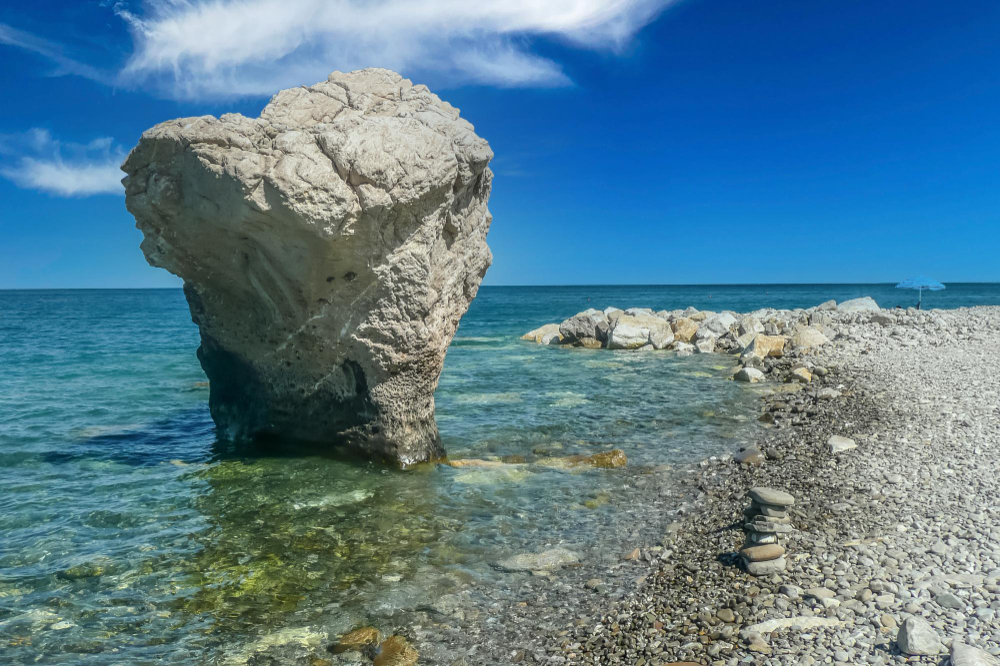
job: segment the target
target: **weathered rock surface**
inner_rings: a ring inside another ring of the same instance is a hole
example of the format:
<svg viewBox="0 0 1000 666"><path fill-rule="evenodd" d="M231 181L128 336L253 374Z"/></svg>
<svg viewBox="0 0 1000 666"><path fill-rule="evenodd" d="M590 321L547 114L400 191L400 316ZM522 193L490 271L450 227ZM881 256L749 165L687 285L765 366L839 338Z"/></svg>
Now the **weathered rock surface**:
<svg viewBox="0 0 1000 666"><path fill-rule="evenodd" d="M496 563L497 568L506 571L514 572L521 571L552 571L579 562L580 556L575 552L562 548L557 547L540 553L523 553L500 561Z"/></svg>
<svg viewBox="0 0 1000 666"><path fill-rule="evenodd" d="M393 635L388 638L379 646L379 650L373 661L373 666L415 666L418 662L419 658L419 654L406 638L398 635Z"/></svg>
<svg viewBox="0 0 1000 666"><path fill-rule="evenodd" d="M351 631L343 635L337 643L330 649L333 653L337 654L350 651L360 650L369 645L373 645L378 644L381 639L381 634L378 629L371 627L363 627Z"/></svg>
<svg viewBox="0 0 1000 666"><path fill-rule="evenodd" d="M874 312L878 312L880 309L876 301L869 296L857 298L845 301L840 303L837 307L837 311L843 313Z"/></svg>
<svg viewBox="0 0 1000 666"><path fill-rule="evenodd" d="M923 618L912 616L905 620L897 636L897 642L900 652L909 655L936 655L942 653L944 649L940 642L939 636L931 625Z"/></svg>
<svg viewBox="0 0 1000 666"><path fill-rule="evenodd" d="M560 332L560 324L551 323L544 325L521 336L521 340L529 340L537 343L546 345L551 344L558 344L562 339Z"/></svg>
<svg viewBox="0 0 1000 666"><path fill-rule="evenodd" d="M813 327L803 327L795 332L791 340L792 345L799 349L807 349L821 346L829 342L828 338L819 330Z"/></svg>
<svg viewBox="0 0 1000 666"><path fill-rule="evenodd" d="M956 641L952 645L950 657L950 666L1000 666L1000 660L981 649Z"/></svg>
<svg viewBox="0 0 1000 666"><path fill-rule="evenodd" d="M782 490L766 487L757 486L750 489L747 494L754 501L762 504L786 507L794 505L795 499L792 495Z"/></svg>
<svg viewBox="0 0 1000 666"><path fill-rule="evenodd" d="M764 373L754 368L746 367L741 369L733 376L736 381L751 383L755 383L763 381L765 377Z"/></svg>
<svg viewBox="0 0 1000 666"><path fill-rule="evenodd" d="M221 438L235 440L272 436L343 445L405 465L443 454L434 415L434 393L448 346L492 259L485 239L492 219L487 207L492 181L490 148L456 110L426 89L386 70L370 69L346 74L335 72L323 83L278 92L256 120L235 113L167 121L145 132L123 165L127 207L145 236L141 247L149 263L182 277L192 316L201 333L200 360L211 382L210 407Z"/></svg>
<svg viewBox="0 0 1000 666"><path fill-rule="evenodd" d="M622 314L614 322L608 334L608 349L636 349L650 343L655 349L664 349L675 339L670 323L654 315L638 312L634 314Z"/></svg>
<svg viewBox="0 0 1000 666"><path fill-rule="evenodd" d="M571 342L592 339L603 343L607 338L609 327L607 315L601 311L592 308L578 314L562 323L559 327L559 333L565 339Z"/></svg>
<svg viewBox="0 0 1000 666"><path fill-rule="evenodd" d="M676 340L685 343L690 343L698 329L698 323L686 317L680 317L672 323L672 327Z"/></svg>
<svg viewBox="0 0 1000 666"><path fill-rule="evenodd" d="M769 357L782 357L786 339L779 336L769 336L762 334L756 334L746 333L754 336L751 341L744 349L742 353L743 357L755 356L762 359Z"/></svg>
<svg viewBox="0 0 1000 666"><path fill-rule="evenodd" d="M827 443L832 454L837 454L849 451L857 448L857 443L852 439L838 435L834 435L829 438Z"/></svg>

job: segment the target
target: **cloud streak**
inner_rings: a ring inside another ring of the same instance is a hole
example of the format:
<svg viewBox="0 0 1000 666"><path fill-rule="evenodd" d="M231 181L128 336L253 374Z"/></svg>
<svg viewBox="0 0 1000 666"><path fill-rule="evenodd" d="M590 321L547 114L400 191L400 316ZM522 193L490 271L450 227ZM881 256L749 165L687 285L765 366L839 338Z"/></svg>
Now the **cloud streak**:
<svg viewBox="0 0 1000 666"><path fill-rule="evenodd" d="M55 65L55 69L51 72L52 76L74 75L93 80L106 85L111 85L115 77L87 64L78 61L66 55L64 47L59 44L18 29L12 27L6 24L0 23L0 44L23 49L45 58Z"/></svg>
<svg viewBox="0 0 1000 666"><path fill-rule="evenodd" d="M100 194L123 194L121 182L122 174L119 167L124 158L124 151L109 138L103 137L85 144L60 142L52 138L45 129L33 129L25 133L0 137L0 154L12 161L14 165L0 168L0 175L22 188L38 190L62 197L79 197Z"/></svg>
<svg viewBox="0 0 1000 666"><path fill-rule="evenodd" d="M148 0L139 13L118 6L117 13L129 24L135 43L134 52L121 74L122 83L151 86L162 95L183 99L207 99L271 94L280 88L323 80L332 69L348 70L374 66L387 67L438 85L477 84L500 86L559 86L571 83L560 64L531 50L537 38L553 39L578 49L618 51L673 0L397 0Z"/></svg>

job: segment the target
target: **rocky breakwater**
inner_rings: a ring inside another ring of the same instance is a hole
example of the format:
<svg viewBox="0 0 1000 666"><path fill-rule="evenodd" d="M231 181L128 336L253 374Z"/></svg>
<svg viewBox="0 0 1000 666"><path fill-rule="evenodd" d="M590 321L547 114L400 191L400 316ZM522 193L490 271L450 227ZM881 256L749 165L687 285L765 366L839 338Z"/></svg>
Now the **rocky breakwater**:
<svg viewBox="0 0 1000 666"><path fill-rule="evenodd" d="M628 308L587 309L558 324L550 323L527 333L521 338L543 345L618 350L647 351L667 350L682 356L698 353L729 353L738 356L738 364L732 368L732 377L737 381L755 383L769 379L802 384L811 384L814 374L825 375L827 369L812 362L813 351L869 322L890 325L896 321L895 311L883 311L872 298L864 297L839 303L831 301L806 309L760 309L749 313L700 311L694 308L655 311L648 308Z"/></svg>
<svg viewBox="0 0 1000 666"><path fill-rule="evenodd" d="M123 165L126 203L144 236L142 249L149 263L181 276L193 319L202 333L199 359L210 380L210 407L221 438L235 441L270 436L345 446L405 465L443 454L434 415L434 393L448 346L492 259L485 237L492 219L487 207L492 181L491 150L458 111L429 91L387 70L369 69L350 73L335 72L323 83L278 92L256 119L233 114L171 120L146 131Z"/></svg>

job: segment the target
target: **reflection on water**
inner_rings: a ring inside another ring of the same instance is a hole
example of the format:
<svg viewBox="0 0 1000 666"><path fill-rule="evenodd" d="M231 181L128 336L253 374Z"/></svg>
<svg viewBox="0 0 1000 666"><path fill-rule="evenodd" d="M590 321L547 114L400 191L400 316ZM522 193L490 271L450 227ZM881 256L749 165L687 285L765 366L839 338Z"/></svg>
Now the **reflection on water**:
<svg viewBox="0 0 1000 666"><path fill-rule="evenodd" d="M345 630L371 624L389 631L439 618L445 607L451 624L482 614L483 607L455 613L454 604L476 604L476 590L512 588L515 574L502 573L491 564L510 555L559 545L580 552L593 567L618 559L624 533L662 519L643 509L649 474L670 479L668 468L731 449L747 436L758 389L725 381L728 362L718 357L545 348L516 340L523 330L566 313L542 314L545 304L533 296L531 305L483 292L449 353L437 397L439 427L451 457L500 458L525 463L484 469L425 465L403 472L315 451L233 449L215 444L202 374L195 358L196 336L179 291L6 295L0 339L7 373L0 392L0 484L0 646L6 662L85 663L242 661L254 651L287 644L324 654L326 644ZM614 448L625 450L630 465L623 469L560 469L532 463L542 457L597 453Z"/></svg>

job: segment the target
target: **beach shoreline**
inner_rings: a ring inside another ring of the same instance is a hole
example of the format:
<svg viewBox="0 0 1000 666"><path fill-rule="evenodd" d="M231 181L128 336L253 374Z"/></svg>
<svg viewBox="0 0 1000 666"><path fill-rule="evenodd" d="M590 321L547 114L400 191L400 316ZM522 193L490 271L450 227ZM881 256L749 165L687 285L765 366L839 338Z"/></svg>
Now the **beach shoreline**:
<svg viewBox="0 0 1000 666"><path fill-rule="evenodd" d="M704 462L698 480L700 506L661 541L654 534L634 565L636 576L647 578L619 600L610 600L602 617L574 617L556 627L559 612L534 614L544 629L532 638L512 630L506 634L518 647L493 654L479 663L668 664L678 660L706 664L939 663L955 643L969 644L1000 655L1000 508L987 498L1000 496L1000 439L996 425L998 380L986 371L997 347L1000 307L982 307L945 311L904 311L891 326L869 322L851 323L834 342L811 355L834 371L798 392L768 396L763 412L779 417L761 432L759 446L768 459L761 465L741 465L730 459ZM798 499L790 514L797 531L786 540L789 568L782 573L756 579L737 568L735 554L743 537L738 528L746 491L753 486L771 486L789 491ZM899 628L910 616L926 619L940 642L938 655L900 655ZM825 617L837 625L829 628L791 628L775 633L750 628L768 619ZM835 434L856 440L858 449L832 455L827 442ZM669 550L668 557L645 557L650 546ZM840 396L819 398L819 387L833 388Z"/></svg>

